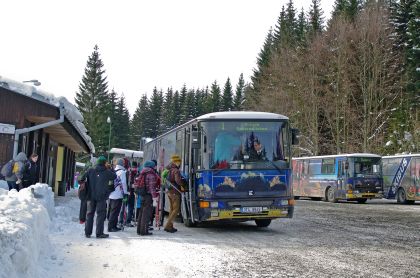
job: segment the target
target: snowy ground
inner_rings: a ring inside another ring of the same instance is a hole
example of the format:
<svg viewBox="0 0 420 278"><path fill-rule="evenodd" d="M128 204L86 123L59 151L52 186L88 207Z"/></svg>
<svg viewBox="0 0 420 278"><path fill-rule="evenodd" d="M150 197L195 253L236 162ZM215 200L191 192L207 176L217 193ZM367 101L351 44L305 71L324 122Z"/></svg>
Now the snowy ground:
<svg viewBox="0 0 420 278"><path fill-rule="evenodd" d="M56 198L56 218L52 221L49 236L45 243L48 248L39 257L38 267L35 272L44 278L51 277L301 277L420 277L420 204L410 206L398 205L393 201L370 201L364 205L343 202L336 204L306 200L298 201L293 219L274 221L269 228L258 229L253 223L214 225L207 225L196 228L186 228L177 222L178 233L170 234L163 231L154 231L151 237L138 237L135 228L129 228L122 232L112 233L109 239L84 238L83 226L78 223L79 200L72 194ZM34 275L24 276L20 277L37 277Z"/></svg>

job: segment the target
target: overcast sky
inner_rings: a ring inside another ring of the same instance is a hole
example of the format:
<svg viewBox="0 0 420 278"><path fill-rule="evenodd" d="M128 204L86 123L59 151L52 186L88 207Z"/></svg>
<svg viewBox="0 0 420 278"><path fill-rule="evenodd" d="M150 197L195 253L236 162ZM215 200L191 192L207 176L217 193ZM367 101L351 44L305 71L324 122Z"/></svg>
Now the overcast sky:
<svg viewBox="0 0 420 278"><path fill-rule="evenodd" d="M229 76L233 85L237 83L240 73L244 73L245 80L249 81L252 70L256 64L256 59L271 25L273 29L282 8L289 0L188 0L148 1L134 0L130 1L82 0L63 1L51 0L2 0L0 22L1 30L0 57L0 75L18 81L37 79L42 83L40 88L57 96L65 96L73 102L89 56L97 43L108 79L109 88L125 95L130 113L133 113L142 94L151 92L154 86L165 90L171 86L175 89L180 89L184 83L190 88L204 87L217 80L221 88ZM321 0L325 18L329 18L334 0ZM294 0L295 7L299 10L303 7L307 13L311 0Z"/></svg>

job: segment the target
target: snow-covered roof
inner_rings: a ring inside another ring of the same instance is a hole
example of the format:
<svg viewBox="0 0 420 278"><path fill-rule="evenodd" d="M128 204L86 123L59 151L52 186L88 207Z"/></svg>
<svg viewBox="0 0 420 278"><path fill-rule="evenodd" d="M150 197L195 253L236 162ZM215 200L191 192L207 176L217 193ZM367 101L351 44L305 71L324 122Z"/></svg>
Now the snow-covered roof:
<svg viewBox="0 0 420 278"><path fill-rule="evenodd" d="M384 156L381 158L385 159L383 158L387 159L396 158L413 157L419 157L420 159L420 153L416 154L402 154L398 155Z"/></svg>
<svg viewBox="0 0 420 278"><path fill-rule="evenodd" d="M304 159L319 159L328 158L347 157L368 157L377 158L381 158L381 156L376 154L366 153L353 153L351 154L344 154L332 155L318 156L300 157L294 157L293 160Z"/></svg>
<svg viewBox="0 0 420 278"><path fill-rule="evenodd" d="M34 86L21 82L16 81L0 76L0 86L13 92L18 93L37 100L45 103L49 104L58 108L62 106L64 111L64 115L69 121L84 140L88 146L92 153L94 153L95 149L90 136L87 135L87 130L83 123L83 117L79 110L71 103L64 97L55 97L54 95L39 89Z"/></svg>
<svg viewBox="0 0 420 278"><path fill-rule="evenodd" d="M112 148L110 151L110 153L115 154L119 154L123 155L127 157L136 158L143 158L143 151L139 151L126 149L116 148Z"/></svg>
<svg viewBox="0 0 420 278"><path fill-rule="evenodd" d="M289 118L285 116L284 115L266 112L243 111L229 111L227 112L215 112L203 115L197 118L198 120L215 119L239 119L237 120L246 119L259 119L286 120Z"/></svg>

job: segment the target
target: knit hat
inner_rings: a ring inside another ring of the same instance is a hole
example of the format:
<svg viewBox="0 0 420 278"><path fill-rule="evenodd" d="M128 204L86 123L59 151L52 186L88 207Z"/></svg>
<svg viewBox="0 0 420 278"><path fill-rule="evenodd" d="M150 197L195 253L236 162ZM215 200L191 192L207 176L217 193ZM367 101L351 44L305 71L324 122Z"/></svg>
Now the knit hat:
<svg viewBox="0 0 420 278"><path fill-rule="evenodd" d="M96 160L97 165L103 165L105 164L107 160L104 156L100 156L99 158L98 156L97 162Z"/></svg>
<svg viewBox="0 0 420 278"><path fill-rule="evenodd" d="M155 163L152 161L146 161L143 166L143 167L154 168L155 167Z"/></svg>
<svg viewBox="0 0 420 278"><path fill-rule="evenodd" d="M117 165L124 167L124 160L122 158L118 158L120 159L117 159L116 164Z"/></svg>
<svg viewBox="0 0 420 278"><path fill-rule="evenodd" d="M179 162L180 164L181 160L181 158L177 155L175 154L171 156L171 162L175 163Z"/></svg>

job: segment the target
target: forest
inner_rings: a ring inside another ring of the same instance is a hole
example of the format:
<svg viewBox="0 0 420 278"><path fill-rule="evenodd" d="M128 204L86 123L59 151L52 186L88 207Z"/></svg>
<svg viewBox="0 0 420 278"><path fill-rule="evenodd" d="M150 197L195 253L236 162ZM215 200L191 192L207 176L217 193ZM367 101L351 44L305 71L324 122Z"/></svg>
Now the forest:
<svg viewBox="0 0 420 278"><path fill-rule="evenodd" d="M247 82L242 74L232 83L230 77L220 83L216 80L206 88L189 88L185 85L181 88L153 88L151 92L139 96L138 105L133 115L129 114L124 95L120 95L114 90L109 91L104 64L100 58L99 47L95 46L88 59L75 101L84 118L84 122L99 154L107 153L110 138L112 147L138 149L141 138L146 137L152 138L197 116L216 111L262 111L278 113L288 116L293 127L300 130L300 144L293 149L294 156L319 155L359 152L368 152L381 154L412 153L420 151L420 123L419 119L420 83L420 0L363 1L359 0L335 0L333 14L326 20L320 5L320 0L312 0L309 11L295 8L293 1L289 0L282 10L272 28L267 31L265 42L261 47L253 73ZM111 120L111 124L107 123L107 115Z"/></svg>

